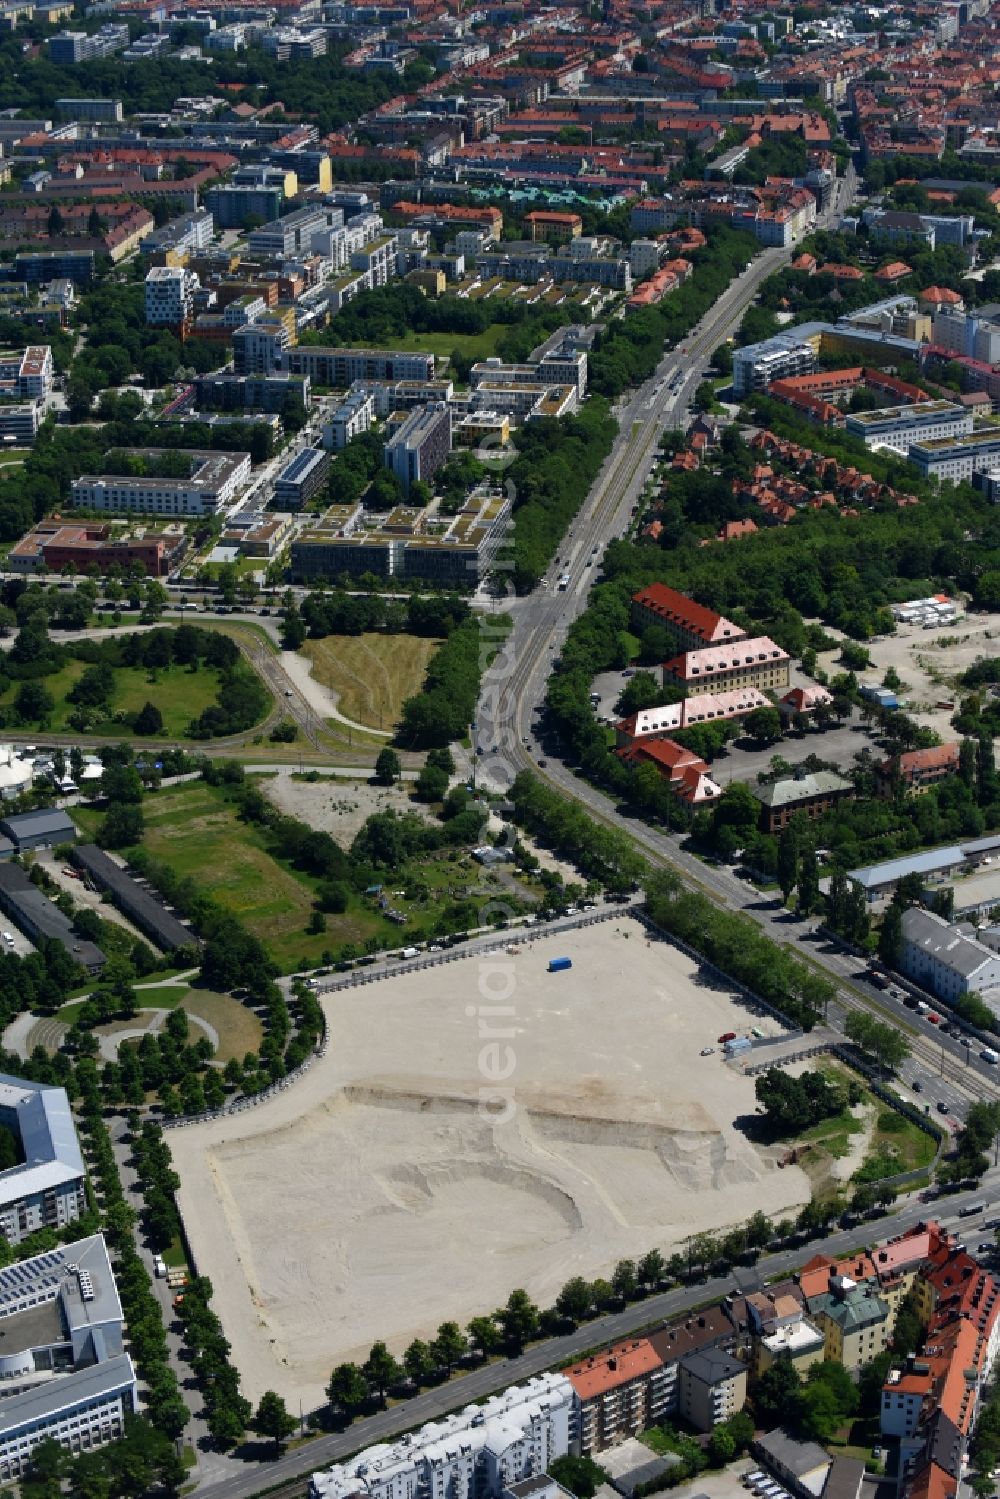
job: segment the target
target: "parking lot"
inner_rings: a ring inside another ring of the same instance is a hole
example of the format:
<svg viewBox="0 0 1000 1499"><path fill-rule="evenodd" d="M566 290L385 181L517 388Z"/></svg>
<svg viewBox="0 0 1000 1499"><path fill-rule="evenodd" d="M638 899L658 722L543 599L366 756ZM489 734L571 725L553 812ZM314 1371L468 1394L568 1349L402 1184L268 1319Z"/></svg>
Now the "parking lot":
<svg viewBox="0 0 1000 1499"><path fill-rule="evenodd" d="M670 1491L681 1499L693 1499L694 1495L703 1495L710 1499L746 1499L753 1493L741 1483L745 1474L756 1469L756 1465L752 1459L746 1458L723 1469L704 1471L687 1483Z"/></svg>

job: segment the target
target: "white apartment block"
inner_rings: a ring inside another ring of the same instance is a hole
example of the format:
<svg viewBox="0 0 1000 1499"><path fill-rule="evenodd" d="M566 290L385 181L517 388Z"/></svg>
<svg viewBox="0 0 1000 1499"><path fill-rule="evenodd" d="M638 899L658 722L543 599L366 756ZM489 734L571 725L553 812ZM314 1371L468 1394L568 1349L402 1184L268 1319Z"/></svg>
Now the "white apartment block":
<svg viewBox="0 0 1000 1499"><path fill-rule="evenodd" d="M142 511L165 516L210 515L225 508L250 480L251 466L249 454L177 449L192 461L189 478L166 478L154 476L84 475L71 484L71 497L74 505L99 511L118 512ZM132 450L146 456L158 456L158 450Z"/></svg>
<svg viewBox="0 0 1000 1499"><path fill-rule="evenodd" d="M470 1405L438 1422L431 1422L393 1443L370 1447L347 1462L312 1474L309 1487L311 1499L448 1499L500 1499L503 1489L518 1481L542 1475L555 1458L568 1454L573 1387L562 1374L545 1373L488 1398L481 1406Z"/></svg>
<svg viewBox="0 0 1000 1499"><path fill-rule="evenodd" d="M372 394L363 389L358 389L351 392L348 396L333 412L329 423L324 429L324 445L340 451L354 438L369 430L375 422L375 400Z"/></svg>
<svg viewBox="0 0 1000 1499"><path fill-rule="evenodd" d="M48 345L37 345L13 352L0 352L0 393L19 397L45 400L51 392L53 377L53 363L51 349Z"/></svg>
<svg viewBox="0 0 1000 1499"><path fill-rule="evenodd" d="M367 289L374 289L385 286L395 276L396 249L397 243L394 235L385 235L368 243L354 251L350 258L351 269L364 275L367 279Z"/></svg>
<svg viewBox="0 0 1000 1499"><path fill-rule="evenodd" d="M200 285L199 275L183 267L165 266L155 266L150 268L145 279L145 320L147 325L174 328L186 327L193 321L195 294Z"/></svg>
<svg viewBox="0 0 1000 1499"><path fill-rule="evenodd" d="M914 442L952 438L971 433L973 429L973 413L958 403L945 400L930 400L914 404L846 414L846 431L862 440L869 449L886 448L905 455Z"/></svg>
<svg viewBox="0 0 1000 1499"><path fill-rule="evenodd" d="M757 390L762 390L776 379L812 372L816 366L816 354L811 344L786 334L778 334L771 338L736 350L733 356L733 390L735 396L743 396Z"/></svg>
<svg viewBox="0 0 1000 1499"><path fill-rule="evenodd" d="M25 1162L0 1174L0 1234L13 1245L44 1227L59 1228L79 1217L85 1206L85 1169L66 1093L61 1087L42 1086L0 1073L0 1122L17 1136Z"/></svg>
<svg viewBox="0 0 1000 1499"><path fill-rule="evenodd" d="M928 439L910 443L908 458L924 477L941 479L957 483L969 479L977 472L988 472L1000 466L1000 429L994 427L968 433L952 438Z"/></svg>

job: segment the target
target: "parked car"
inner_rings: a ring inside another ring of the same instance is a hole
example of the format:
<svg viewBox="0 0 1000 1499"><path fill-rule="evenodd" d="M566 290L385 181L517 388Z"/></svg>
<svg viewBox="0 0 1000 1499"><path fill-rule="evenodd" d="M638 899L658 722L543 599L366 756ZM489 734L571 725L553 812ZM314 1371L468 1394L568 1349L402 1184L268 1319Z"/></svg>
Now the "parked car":
<svg viewBox="0 0 1000 1499"><path fill-rule="evenodd" d="M736 1033L731 1031L723 1033L717 1038L718 1044L723 1044L729 1041L736 1039Z"/></svg>

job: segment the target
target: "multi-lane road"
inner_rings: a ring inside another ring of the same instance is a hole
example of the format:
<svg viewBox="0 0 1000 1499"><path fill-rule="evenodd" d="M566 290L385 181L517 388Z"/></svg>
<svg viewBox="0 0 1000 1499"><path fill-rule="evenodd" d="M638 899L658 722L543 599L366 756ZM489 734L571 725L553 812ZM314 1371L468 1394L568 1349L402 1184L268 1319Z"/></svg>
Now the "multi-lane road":
<svg viewBox="0 0 1000 1499"><path fill-rule="evenodd" d="M724 868L705 865L682 849L676 837L622 817L611 800L540 749L535 733L549 675L569 626L585 608L600 556L610 540L624 533L650 474L663 431L683 415L716 347L734 333L764 279L791 258L791 249L765 250L728 289L694 331L676 349L666 352L653 376L618 410L619 434L566 539L559 558L535 594L514 608L515 624L507 647L487 674L477 716L477 739L482 750L478 771L486 783L503 789L522 768L533 769L604 821L626 830L653 862L671 866L721 904L749 915L777 941L792 945L838 983L838 998L828 1018L841 1027L849 1009L878 1007L907 1032L913 1053L901 1072L904 1083L929 1110L945 1104L950 1121L962 1114L972 1097L1000 1098L1000 1078L978 1058L978 1048L934 1032L898 1003L877 993L863 979L862 964L832 944L815 941L811 924L801 923ZM851 205L857 188L853 169L839 183L825 220Z"/></svg>

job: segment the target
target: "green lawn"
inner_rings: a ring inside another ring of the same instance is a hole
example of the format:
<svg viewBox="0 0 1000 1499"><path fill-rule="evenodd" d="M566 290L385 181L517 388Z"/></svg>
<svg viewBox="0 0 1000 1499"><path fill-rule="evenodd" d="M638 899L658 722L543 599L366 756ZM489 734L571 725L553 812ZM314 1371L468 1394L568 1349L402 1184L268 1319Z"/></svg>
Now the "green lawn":
<svg viewBox="0 0 1000 1499"><path fill-rule="evenodd" d="M327 915L325 932L309 934L304 931L312 915L317 881L272 855L264 831L240 821L221 791L200 781L170 786L144 799L145 834L142 844L154 858L193 880L246 923L247 928L265 943L277 964L286 972L322 961L324 953L334 953L344 944L363 946L369 938L387 939L392 946L427 938L435 931L443 910L452 903L481 897L483 876L466 851L442 850L385 877L386 894L393 906L408 918L402 926L389 921L375 898L352 893L346 912ZM86 833L100 816L85 808L79 822ZM197 1014L200 995L194 990L185 1002ZM204 1018L215 1025L212 1014L205 1012Z"/></svg>
<svg viewBox="0 0 1000 1499"><path fill-rule="evenodd" d="M875 1182L898 1173L930 1166L935 1157L937 1147L934 1139L906 1117L887 1107L879 1109L876 1124L865 1160L853 1179L862 1182Z"/></svg>
<svg viewBox="0 0 1000 1499"><path fill-rule="evenodd" d="M163 715L163 735L168 738L183 738L191 721L217 700L218 674L214 669L200 669L194 673L179 665L151 671L140 667L117 667L114 672L115 684L112 706L113 711L132 715L139 712L147 701L154 703ZM86 662L71 660L53 674L42 679L42 684L56 703L46 727L53 732L71 732L69 720L75 706L66 696L86 669ZM110 718L94 725L90 732L104 738L129 735L129 726ZM0 708L13 704L21 683L13 682L0 697Z"/></svg>
<svg viewBox="0 0 1000 1499"><path fill-rule="evenodd" d="M429 352L439 357L447 357L456 350L471 359L482 360L495 354L497 343L509 330L508 325L497 323L489 326L481 334L433 333L410 332L380 339L380 347L403 350Z"/></svg>
<svg viewBox="0 0 1000 1499"><path fill-rule="evenodd" d="M308 936L304 930L311 916L316 881L271 857L261 831L241 822L219 791L201 781L167 788L143 802L146 827L144 845L153 857L198 881L213 897L240 917L251 931L266 943L274 959L286 972L298 966L301 960L318 961L325 950L347 942L361 942L386 928L386 921L356 896L345 914L327 917L327 932Z"/></svg>

